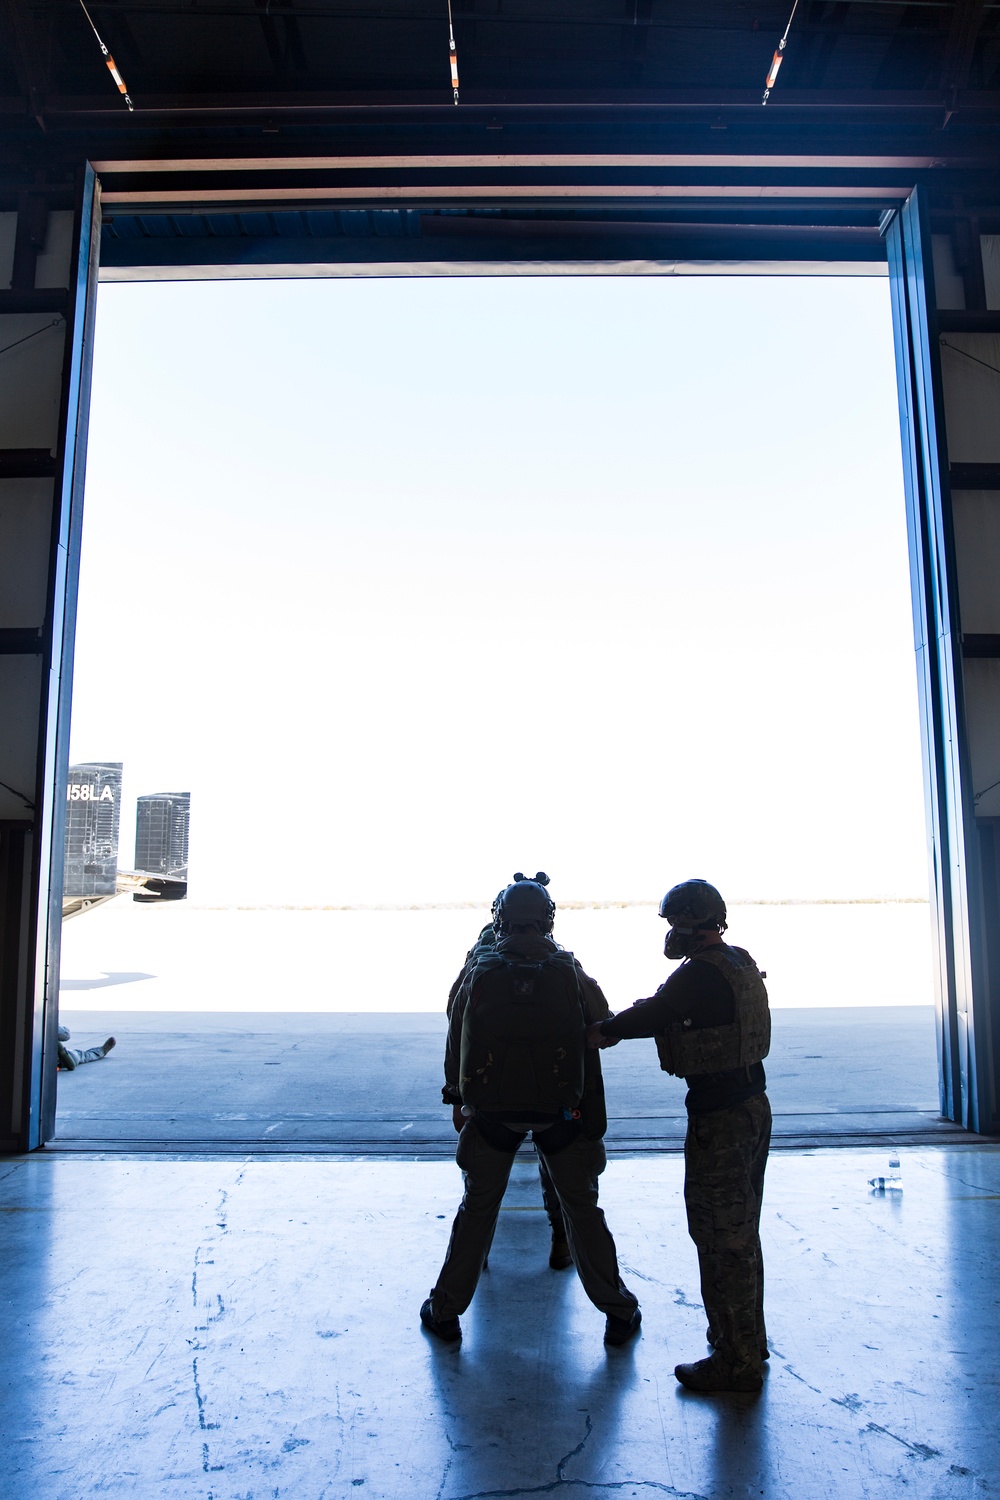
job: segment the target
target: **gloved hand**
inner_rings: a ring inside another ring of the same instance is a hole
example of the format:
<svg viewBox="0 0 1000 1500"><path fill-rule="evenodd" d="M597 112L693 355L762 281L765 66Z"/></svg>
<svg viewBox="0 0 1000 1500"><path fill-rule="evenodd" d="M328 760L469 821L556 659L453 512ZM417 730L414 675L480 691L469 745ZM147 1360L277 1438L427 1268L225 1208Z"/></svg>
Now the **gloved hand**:
<svg viewBox="0 0 1000 1500"><path fill-rule="evenodd" d="M592 1049L604 1049L618 1044L620 1038L610 1038L604 1035L601 1030L601 1022L596 1022L587 1027L586 1038L588 1047Z"/></svg>

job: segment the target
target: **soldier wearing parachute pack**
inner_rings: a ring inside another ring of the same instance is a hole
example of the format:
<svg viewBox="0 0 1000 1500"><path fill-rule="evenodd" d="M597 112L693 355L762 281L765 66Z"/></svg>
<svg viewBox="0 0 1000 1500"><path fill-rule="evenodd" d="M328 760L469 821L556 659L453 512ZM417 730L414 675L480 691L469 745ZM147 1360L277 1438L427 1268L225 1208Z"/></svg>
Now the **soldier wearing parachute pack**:
<svg viewBox="0 0 1000 1500"><path fill-rule="evenodd" d="M492 1238L516 1151L529 1134L543 1158L564 1220L569 1249L588 1297L606 1317L605 1343L622 1344L635 1335L641 1322L637 1299L621 1280L614 1243L598 1204L598 1178L607 1163L602 1139L607 1125L598 1055L586 1047L586 1026L609 1014L600 988L551 937L555 907L542 874L529 881L519 873L494 904L495 947L482 942L473 949L450 1007L445 1096L463 1119L456 1157L464 1176L465 1190L439 1276L419 1314L425 1329L448 1342L461 1338L459 1318L471 1302Z"/></svg>
<svg viewBox="0 0 1000 1500"><path fill-rule="evenodd" d="M654 1037L663 1070L686 1079L688 1124L685 1146L685 1198L689 1231L697 1249L711 1356L675 1367L676 1378L687 1388L704 1393L760 1390L763 1360L769 1358L763 1310L763 1267L759 1235L762 1189L772 1127L763 1062L770 1046L770 1018L764 977L747 951L724 942L728 911L720 892L706 881L694 879L673 887L662 900L659 914L671 923L663 951L667 958L685 960L652 997L589 1029L588 1040L596 1048L627 1038Z"/></svg>
<svg viewBox="0 0 1000 1500"><path fill-rule="evenodd" d="M551 1242L548 1263L551 1269L562 1271L573 1265L558 1197L548 1172L543 1153L536 1152L544 1208L550 1224ZM497 935L491 922L481 930L449 992L447 1007L449 1027L456 1002L464 1007L468 992L468 980L479 959L496 950ZM465 1123L459 1091L446 1082L442 1091L443 1102L452 1106L455 1129L460 1132ZM537 883L547 884L549 879L540 873L535 878ZM493 903L494 913L503 896L502 890ZM450 1070L453 1074L458 1064L457 1060ZM488 1261L484 1260L483 1270L487 1268ZM598 986L593 985L594 991L599 994ZM586 975L585 982L593 984Z"/></svg>

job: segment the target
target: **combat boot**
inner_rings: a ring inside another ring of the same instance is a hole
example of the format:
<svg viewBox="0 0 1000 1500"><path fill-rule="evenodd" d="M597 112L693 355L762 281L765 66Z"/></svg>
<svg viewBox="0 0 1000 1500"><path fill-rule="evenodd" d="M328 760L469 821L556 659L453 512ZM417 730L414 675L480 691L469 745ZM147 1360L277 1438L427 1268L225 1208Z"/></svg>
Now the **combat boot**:
<svg viewBox="0 0 1000 1500"><path fill-rule="evenodd" d="M638 1305L629 1319L621 1319L611 1314L607 1314L604 1344L612 1346L622 1346L637 1334L640 1328L642 1319L641 1312Z"/></svg>
<svg viewBox="0 0 1000 1500"><path fill-rule="evenodd" d="M675 1367L675 1377L687 1389L701 1393L756 1393L762 1389L763 1377L760 1370L749 1364L734 1368L717 1352L708 1357L694 1363L680 1364Z"/></svg>
<svg viewBox="0 0 1000 1500"><path fill-rule="evenodd" d="M549 1266L554 1270L561 1270L570 1267L573 1263L572 1257L564 1229L559 1231L553 1231L549 1259Z"/></svg>
<svg viewBox="0 0 1000 1500"><path fill-rule="evenodd" d="M423 1326L435 1336L445 1342L455 1342L461 1339L462 1332L458 1316L438 1320L434 1313L432 1301L429 1296L420 1307L420 1319Z"/></svg>

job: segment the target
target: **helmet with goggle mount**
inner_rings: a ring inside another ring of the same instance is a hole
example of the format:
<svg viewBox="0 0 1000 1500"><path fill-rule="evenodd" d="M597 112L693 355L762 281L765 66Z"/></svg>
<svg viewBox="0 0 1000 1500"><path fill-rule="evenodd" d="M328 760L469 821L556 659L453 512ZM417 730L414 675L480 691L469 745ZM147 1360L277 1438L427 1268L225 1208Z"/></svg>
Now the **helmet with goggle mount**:
<svg viewBox="0 0 1000 1500"><path fill-rule="evenodd" d="M513 883L504 888L495 899L492 909L494 930L500 935L507 934L513 927L533 927L542 934L551 930L556 908L546 889L550 878L541 870L532 878L526 877L521 871L514 874Z"/></svg>

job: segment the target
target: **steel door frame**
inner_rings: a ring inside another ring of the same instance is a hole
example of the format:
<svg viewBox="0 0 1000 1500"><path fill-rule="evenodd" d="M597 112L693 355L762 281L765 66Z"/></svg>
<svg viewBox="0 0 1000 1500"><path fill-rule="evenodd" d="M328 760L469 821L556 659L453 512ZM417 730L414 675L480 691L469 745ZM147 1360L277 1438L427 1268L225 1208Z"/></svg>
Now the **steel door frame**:
<svg viewBox="0 0 1000 1500"><path fill-rule="evenodd" d="M976 1001L983 989L978 854L968 832L974 825L962 691L961 639L958 624L954 553L927 209L917 188L886 225L899 399L930 862L942 1113L974 1131L991 1129L982 1101L989 1099L987 1005ZM33 959L21 1053L24 1081L21 1126L14 1149L33 1149L52 1137L55 1119L55 1038L65 793L68 768L69 720L100 225L100 184L88 163L78 200L63 396L46 645L46 690L39 750L39 808L26 916Z"/></svg>

